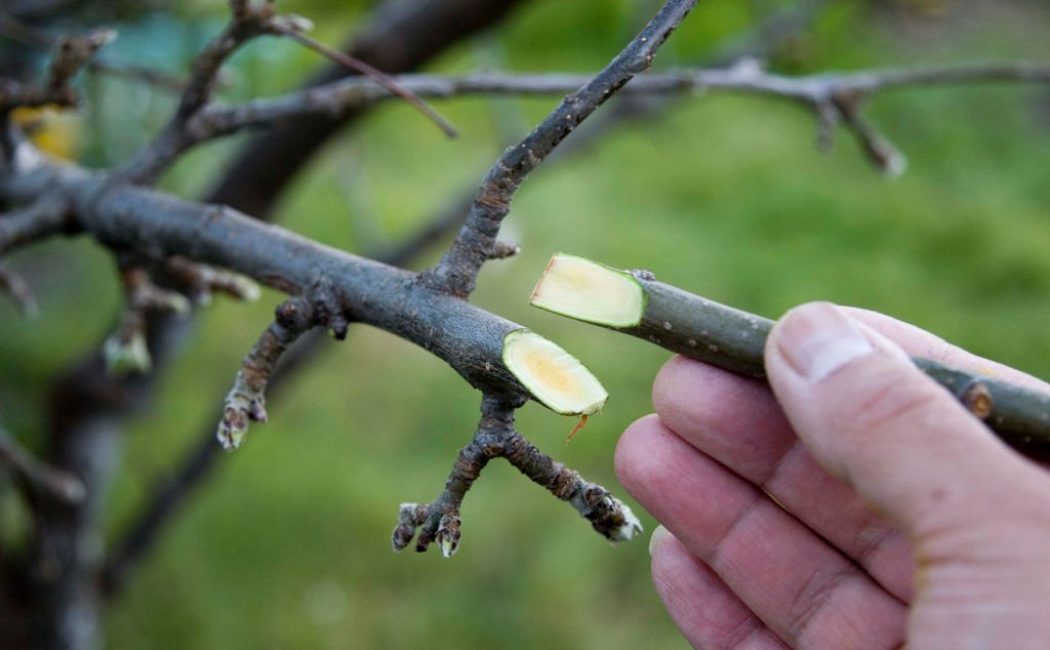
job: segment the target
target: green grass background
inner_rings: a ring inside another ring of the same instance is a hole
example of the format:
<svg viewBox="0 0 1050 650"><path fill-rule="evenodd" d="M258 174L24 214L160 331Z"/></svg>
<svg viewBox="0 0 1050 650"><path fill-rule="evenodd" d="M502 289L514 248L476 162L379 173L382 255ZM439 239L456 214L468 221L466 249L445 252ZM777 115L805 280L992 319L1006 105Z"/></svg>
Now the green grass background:
<svg viewBox="0 0 1050 650"><path fill-rule="evenodd" d="M527 294L552 252L565 250L621 267L652 269L660 279L771 318L802 301L823 299L875 309L906 319L979 353L1050 377L1050 91L1031 88L982 86L899 91L876 99L868 112L910 158L908 173L892 181L874 172L845 133L828 156L815 151L813 117L791 104L713 94L685 96L655 118L627 124L581 154L546 164L521 188L505 231L524 248L520 257L486 266L474 302L557 340L587 364L610 390L609 406L567 447L562 442L573 422L531 404L519 412L519 428L544 450L621 494L611 464L617 436L630 421L650 411L650 379L669 355L644 343L527 308ZM321 360L270 408L271 423L254 427L245 449L223 458L218 472L185 509L106 618L107 647L118 648L685 648L649 584L646 539L611 547L571 510L500 462L491 464L465 502L463 547L454 559L389 551L398 503L433 499L477 421L479 397L438 359L381 331L358 327L345 344L330 343ZM286 228L354 251L396 242L453 196L475 185L506 142L534 124L556 101L463 99L438 105L464 134L450 142L409 108L390 103L335 140L299 179L278 210ZM1048 60L1050 15L1040 3L943 2L839 2L808 31L779 50L771 65L790 72L993 59ZM88 240L49 243L16 258L41 295L44 318L30 325L0 304L0 408L6 425L32 445L39 441L41 393L55 373L105 335L119 302L109 256ZM123 470L112 488L107 530L112 538L202 429L279 297L271 292L250 306L219 301L203 311L185 354L165 377L157 401L130 425ZM495 33L452 50L432 67L441 72L496 67L522 71L589 71L598 69L639 25L654 3L536 0ZM123 159L165 118L171 100L121 82L96 80L84 122L86 160L98 165ZM178 69L218 23L223 3L198 1L182 8L180 30L171 16L129 22L115 51ZM690 65L760 19L774 3L704 2L658 56L658 67ZM245 49L232 65L230 97L270 94L293 86L318 60L289 44L269 39ZM197 151L165 179L166 188L195 197L220 173L234 142ZM360 15L363 5L302 0L280 4L318 19L320 37L336 43ZM8 542L20 534L25 514L9 497L0 510Z"/></svg>

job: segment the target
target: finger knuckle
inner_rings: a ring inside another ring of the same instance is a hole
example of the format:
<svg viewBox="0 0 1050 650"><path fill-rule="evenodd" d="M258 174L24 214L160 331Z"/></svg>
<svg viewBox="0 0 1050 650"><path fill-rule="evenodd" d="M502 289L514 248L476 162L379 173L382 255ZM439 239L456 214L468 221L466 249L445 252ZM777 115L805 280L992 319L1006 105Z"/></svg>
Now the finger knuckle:
<svg viewBox="0 0 1050 650"><path fill-rule="evenodd" d="M937 419L937 412L940 401L935 386L928 386L922 382L910 381L896 372L884 373L867 386L871 386L854 402L855 406L847 415L849 427L858 432L876 432L898 427L920 427L931 423Z"/></svg>

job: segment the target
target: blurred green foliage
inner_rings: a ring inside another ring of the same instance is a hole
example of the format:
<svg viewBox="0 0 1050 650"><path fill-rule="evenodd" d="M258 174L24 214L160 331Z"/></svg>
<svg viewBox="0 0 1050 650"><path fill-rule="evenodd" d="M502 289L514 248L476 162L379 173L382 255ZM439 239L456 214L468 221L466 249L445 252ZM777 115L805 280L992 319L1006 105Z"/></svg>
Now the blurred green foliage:
<svg viewBox="0 0 1050 650"><path fill-rule="evenodd" d="M521 190L506 228L523 247L522 256L486 267L474 302L554 338L587 363L612 394L608 407L567 447L562 442L573 423L532 404L520 412L519 427L537 443L590 478L616 488L612 459L617 434L648 410L651 378L668 355L639 341L527 309L526 295L551 254L562 249L621 267L652 269L660 278L715 299L773 317L799 302L819 298L876 309L906 319L980 353L1050 377L1050 183L1050 119L1047 90L988 86L907 90L878 98L869 112L910 158L909 171L899 180L880 178L843 133L830 156L815 151L813 119L798 108L761 99L716 95L684 97L656 118L623 126L586 152L542 167ZM388 538L400 502L432 499L477 421L478 396L436 358L384 333L360 327L345 344L330 344L323 358L272 411L183 512L107 618L108 648L239 648L684 648L649 583L645 539L612 548L565 506L500 462L490 465L464 505L464 541L458 557L390 553ZM450 142L410 109L390 103L338 138L302 176L279 210L285 227L353 251L395 242L454 196L476 184L505 141L537 121L555 100L463 99L438 106L464 133ZM812 28L782 47L772 64L795 72L984 59L1043 59L1050 55L1050 14L1037 3L835 3ZM17 258L41 294L44 319L30 326L0 305L0 407L7 425L31 442L39 436L41 393L57 371L104 336L119 302L110 260L96 245L54 242ZM220 302L204 311L185 355L164 380L159 398L132 426L123 471L112 489L109 528L115 534L208 420L279 296L270 293L252 307ZM496 33L450 51L432 69L459 72L495 66L522 71L596 70L619 48L655 3L536 0ZM121 81L94 79L82 128L90 141L84 158L101 165L125 158L166 118L172 99ZM222 2L186 3L175 16L145 18L124 26L114 54L179 70L222 18ZM776 3L702 3L657 59L660 67L694 64L763 18ZM229 96L276 94L322 63L289 43L268 39L246 48L231 66ZM197 151L166 178L166 188L198 196L219 173L235 141ZM321 38L339 43L369 4L300 0L284 7L319 19ZM18 535L19 508L8 500L0 511L5 536Z"/></svg>

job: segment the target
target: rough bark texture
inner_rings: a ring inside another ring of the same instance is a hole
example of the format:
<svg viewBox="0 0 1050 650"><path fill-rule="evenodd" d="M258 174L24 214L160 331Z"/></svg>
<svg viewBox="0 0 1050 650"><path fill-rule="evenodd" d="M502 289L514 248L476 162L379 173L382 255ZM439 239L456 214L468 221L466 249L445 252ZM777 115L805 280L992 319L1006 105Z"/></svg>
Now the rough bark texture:
<svg viewBox="0 0 1050 650"><path fill-rule="evenodd" d="M118 597L134 568L154 547L180 508L189 506L196 491L220 465L216 462L222 450L214 443L214 423L219 415L207 419L196 437L196 441L159 481L152 495L139 512L133 515L112 548L101 573L101 583L106 597ZM472 204L474 188L470 188L426 220L422 220L420 227L388 255L372 254L366 256L397 267L404 267L414 259L455 232L461 225ZM620 101L612 112L606 112L603 119L593 120L560 147L553 159L588 151L602 140L603 136L629 120L636 120L651 115L650 105L639 98ZM313 361L331 339L315 329L305 334L283 357L267 386L267 401L271 404L287 384Z"/></svg>

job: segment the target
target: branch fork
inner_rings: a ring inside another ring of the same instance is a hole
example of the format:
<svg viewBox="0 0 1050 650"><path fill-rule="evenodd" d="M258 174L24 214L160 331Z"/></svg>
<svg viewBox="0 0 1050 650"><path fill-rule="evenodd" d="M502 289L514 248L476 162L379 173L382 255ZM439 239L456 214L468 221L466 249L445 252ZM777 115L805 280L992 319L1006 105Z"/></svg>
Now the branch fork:
<svg viewBox="0 0 1050 650"><path fill-rule="evenodd" d="M7 79L0 79L0 120L4 119L9 112L16 108L35 108L50 105L66 108L76 107L78 100L77 94L71 85L73 78L92 58L99 49L116 38L116 32L108 29L96 29L79 35L68 36L58 39L46 78L42 84L28 85Z"/></svg>
<svg viewBox="0 0 1050 650"><path fill-rule="evenodd" d="M152 260L183 256L196 262L231 268L296 296L284 304L248 354L226 399L216 436L226 450L240 446L251 422L266 420L265 389L282 353L306 330L321 325L341 339L351 319L375 325L417 344L446 361L484 396L482 424L457 463L441 497L423 509L406 507L396 540L410 540L419 526L418 549L436 540L448 556L458 547L461 524L458 504L489 458L502 456L533 480L572 505L598 531L611 540L631 538L641 527L627 507L604 490L541 452L513 429L513 411L531 398L562 414L585 415L599 411L608 395L586 367L552 342L467 302L484 262L515 251L496 238L517 187L573 130L628 81L651 64L654 53L695 4L697 0L668 0L653 19L603 71L571 94L518 146L508 150L489 171L457 240L439 265L420 276L331 249L271 226L264 226L232 209L191 203L140 186L156 178L194 139L191 122L207 107L216 73L235 48L259 31L257 20L270 20L270 2L258 10L244 0L232 2L232 23L199 55L178 110L154 142L123 168L106 174L36 162L33 170L0 178L4 199L23 203L45 190L67 194L77 207L78 225L114 249L148 252ZM142 303L138 270L125 280L131 307ZM128 330L141 333L141 325L129 316Z"/></svg>
<svg viewBox="0 0 1050 650"><path fill-rule="evenodd" d="M482 417L471 443L460 451L442 493L430 504L404 503L400 506L398 523L392 534L392 544L395 551L402 551L416 538L416 552L425 552L433 542L437 542L444 558L451 558L459 548L462 523L460 509L464 497L489 461L494 458L502 457L533 481L546 489L559 499L568 502L582 516L590 521L595 531L614 542L628 540L642 532L641 523L626 505L601 486L584 480L578 473L555 461L525 439L514 427L514 412L517 406L486 395L482 403Z"/></svg>

